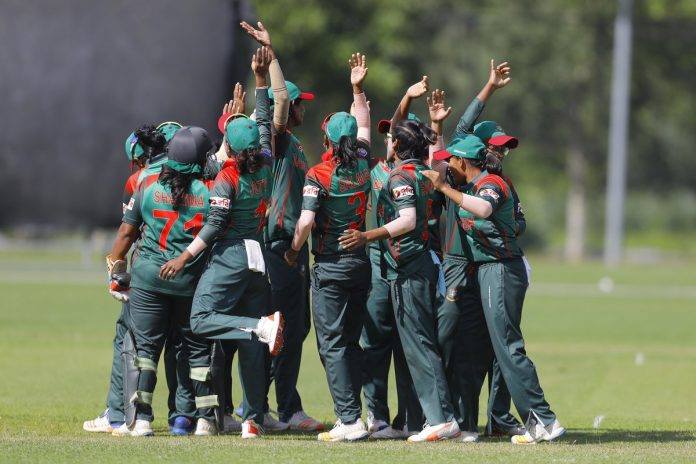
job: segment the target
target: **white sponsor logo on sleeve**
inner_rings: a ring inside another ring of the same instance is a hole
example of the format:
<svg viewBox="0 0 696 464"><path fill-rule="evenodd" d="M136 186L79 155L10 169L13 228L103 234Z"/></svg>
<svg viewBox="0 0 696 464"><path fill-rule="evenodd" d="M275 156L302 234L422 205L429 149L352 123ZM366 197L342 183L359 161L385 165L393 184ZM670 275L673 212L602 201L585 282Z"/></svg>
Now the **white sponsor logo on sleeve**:
<svg viewBox="0 0 696 464"><path fill-rule="evenodd" d="M315 186L307 185L303 187L303 196L316 197L318 197L319 193L319 188Z"/></svg>
<svg viewBox="0 0 696 464"><path fill-rule="evenodd" d="M230 207L230 199L222 197L210 197L210 203L211 207L216 207L224 209L229 209Z"/></svg>
<svg viewBox="0 0 696 464"><path fill-rule="evenodd" d="M494 200L498 200L499 198L499 194L494 191L493 189L487 188L483 189L479 192L479 196L487 196L493 198Z"/></svg>
<svg viewBox="0 0 696 464"><path fill-rule="evenodd" d="M395 188L392 190L394 199L398 199L404 197L410 196L414 195L414 191L412 187L407 185L403 185Z"/></svg>
<svg viewBox="0 0 696 464"><path fill-rule="evenodd" d="M131 197L128 204L125 207L125 209L130 210L132 210L134 206L134 199L135 198Z"/></svg>

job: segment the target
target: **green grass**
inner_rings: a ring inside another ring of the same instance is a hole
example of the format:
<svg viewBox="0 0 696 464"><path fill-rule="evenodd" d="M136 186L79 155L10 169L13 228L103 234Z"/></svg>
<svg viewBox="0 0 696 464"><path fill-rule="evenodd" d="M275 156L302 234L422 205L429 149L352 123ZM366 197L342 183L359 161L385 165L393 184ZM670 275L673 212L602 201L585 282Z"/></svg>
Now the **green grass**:
<svg viewBox="0 0 696 464"><path fill-rule="evenodd" d="M316 443L314 435L270 435L252 444L232 435L200 439L168 437L166 433L164 380L156 389L156 437L152 439L120 439L82 432L81 423L103 409L110 364L112 331L119 307L104 291L102 273L72 267L66 273L53 259L41 264L38 258L15 272L10 261L0 260L0 462L215 462L242 460L246 462L413 462L692 462L696 457L696 341L693 331L696 326L696 265L688 264L643 267L629 266L607 272L600 264L565 266L535 259L533 283L525 307L523 327L530 355L537 366L547 398L569 432L561 443L520 448L503 441L486 440L473 446L452 442L418 446L402 442L342 444ZM299 387L308 412L329 423L333 422L332 405L312 335L307 339ZM597 282L608 275L616 285L610 294L599 290ZM598 429L592 428L596 416L605 416ZM636 356L645 359L636 365Z"/></svg>

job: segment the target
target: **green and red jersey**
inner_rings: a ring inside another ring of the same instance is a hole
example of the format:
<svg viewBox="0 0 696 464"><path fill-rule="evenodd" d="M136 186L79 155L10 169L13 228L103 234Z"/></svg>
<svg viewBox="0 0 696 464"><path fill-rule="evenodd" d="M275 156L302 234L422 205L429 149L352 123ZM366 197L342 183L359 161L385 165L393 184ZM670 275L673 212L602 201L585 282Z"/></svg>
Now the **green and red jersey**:
<svg viewBox="0 0 696 464"><path fill-rule="evenodd" d="M254 173L241 174L237 162L233 159L225 162L222 169L216 177L210 195L210 211L205 225L201 231L200 236L206 243L210 244L217 239L222 240L231 240L252 239L261 242L266 221L266 212L268 207L273 185L273 175L270 167L264 165Z"/></svg>
<svg viewBox="0 0 696 464"><path fill-rule="evenodd" d="M336 158L327 159L314 166L308 171L303 191L303 198L302 209L316 212L315 227L312 232L312 252L317 256L326 256L337 255L346 253L340 246L338 239L348 229L365 230L365 222L367 203L370 187L370 171L368 159L357 158L355 168L349 168L336 163Z"/></svg>
<svg viewBox="0 0 696 464"><path fill-rule="evenodd" d="M462 223L466 231L471 250L473 261L480 263L503 260L523 256L523 251L519 246L516 239L517 224L515 218L515 202L509 186L501 177L483 171L467 185L466 193L488 201L492 205L493 213L487 218L473 218L473 224L469 221Z"/></svg>
<svg viewBox="0 0 696 464"><path fill-rule="evenodd" d="M395 214L391 210L387 212L385 209L391 207L384 197L388 195L388 191L384 188L387 184L390 173L395 163L388 161L380 160L370 172L371 181L370 198L370 202L368 208L369 213L366 217L366 229L369 230L380 227L385 223L383 219L386 215L392 216ZM379 242L373 242L369 244L369 248L379 249Z"/></svg>
<svg viewBox="0 0 696 464"><path fill-rule="evenodd" d="M519 197L519 196L510 178L506 176L501 173L500 176L509 187L513 199L514 205L514 212L516 227L516 236L519 237L525 232L526 228L526 221Z"/></svg>
<svg viewBox="0 0 696 464"><path fill-rule="evenodd" d="M141 235L132 257L131 270L132 277L131 287L175 295L190 296L194 293L196 284L205 263L205 254L201 254L194 260L188 263L181 274L171 280L163 280L159 278L159 271L161 266L182 253L201 229L208 213L209 195L208 185L199 180L193 180L183 205L177 211L173 206L173 198L169 186L162 185L159 181L159 174L154 174L143 179L128 204L122 221L141 229Z"/></svg>
<svg viewBox="0 0 696 464"><path fill-rule="evenodd" d="M135 192L138 184L138 180L143 169L142 167L131 174L128 178L124 186L122 197L122 214L125 214L126 209L129 204L131 199Z"/></svg>
<svg viewBox="0 0 696 464"><path fill-rule="evenodd" d="M430 241L430 233L428 221L432 214L432 207L435 189L430 181L421 172L428 169L421 160L410 159L403 161L390 172L386 187L387 195L380 198L384 201L384 218L377 218L380 227L397 218L400 210L412 207L416 209L416 225L413 231L386 240L387 250L385 260L388 266L387 273L387 278L392 279L400 275L407 275L419 269L419 258L425 253L429 253Z"/></svg>
<svg viewBox="0 0 696 464"><path fill-rule="evenodd" d="M273 160L273 175L274 179L269 211L268 222L265 233L265 241L268 243L279 240L291 240L294 235L294 230L302 209L302 193L308 168L306 157L298 139L288 131L275 137L275 147L276 153Z"/></svg>

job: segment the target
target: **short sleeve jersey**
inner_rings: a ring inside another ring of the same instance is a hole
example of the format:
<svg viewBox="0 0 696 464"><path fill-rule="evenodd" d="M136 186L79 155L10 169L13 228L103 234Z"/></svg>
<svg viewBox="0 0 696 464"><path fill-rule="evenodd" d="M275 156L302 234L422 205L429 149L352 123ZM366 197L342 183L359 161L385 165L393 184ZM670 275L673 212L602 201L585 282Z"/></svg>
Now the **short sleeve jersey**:
<svg viewBox="0 0 696 464"><path fill-rule="evenodd" d="M370 171L368 161L362 158L357 159L355 168L340 166L333 157L314 166L308 171L303 191L303 200L302 209L316 212L315 227L312 232L312 252L317 256L328 256L348 253L340 247L338 240L347 228L365 231L365 223L367 200L370 188ZM364 249L357 252L364 253Z"/></svg>
<svg viewBox="0 0 696 464"><path fill-rule="evenodd" d="M485 200L491 204L493 212L488 218L474 218L474 224L467 232L468 240L471 248L473 260L477 262L490 262L523 256L523 252L516 240L515 203L509 187L501 177L484 171L467 186L467 193Z"/></svg>
<svg viewBox="0 0 696 464"><path fill-rule="evenodd" d="M261 242L263 237L263 231L266 224L266 213L270 199L273 181L271 168L265 165L253 173L241 174L235 160L230 160L224 163L222 170L216 176L210 195L210 212L200 237L209 244L215 240L229 240L252 239Z"/></svg>
<svg viewBox="0 0 696 464"><path fill-rule="evenodd" d="M172 280L163 280L159 278L159 271L161 266L182 253L201 229L208 212L209 196L208 186L200 180L193 181L181 207L174 209L170 187L161 184L158 180L160 174L154 174L141 181L135 194L125 211L123 221L141 229L141 237L133 254L131 269L132 276L131 287L180 296L190 296L194 294L196 284L205 263L205 254L200 255L185 266L184 271Z"/></svg>
<svg viewBox="0 0 696 464"><path fill-rule="evenodd" d="M383 197L388 195L388 191L385 188L388 181L389 175L393 167L393 163L382 160L377 163L370 173L371 181L370 198L366 220L366 229L370 230L380 227L385 224L384 217L387 215L391 217L394 215L392 210L386 211L386 209L391 207L389 202ZM369 244L369 248L379 249L379 242L373 242Z"/></svg>
<svg viewBox="0 0 696 464"><path fill-rule="evenodd" d="M302 201L302 193L308 168L307 162L302 146L297 138L292 133L287 132L276 137L275 144L277 153L273 160L273 188L271 196L269 217L265 235L266 242L272 242L278 240L291 240L294 234L295 227L301 213Z"/></svg>
<svg viewBox="0 0 696 464"><path fill-rule="evenodd" d="M428 169L420 160L412 159L404 161L393 169L390 173L386 187L388 194L384 197L385 203L385 215L381 226L397 218L400 210L412 207L416 209L416 225L414 230L399 236L387 239L387 251L385 258L388 265L387 278L392 279L400 275L406 275L416 271L421 255L429 251L430 232L428 225L428 219L431 215L434 190L432 183L421 172Z"/></svg>

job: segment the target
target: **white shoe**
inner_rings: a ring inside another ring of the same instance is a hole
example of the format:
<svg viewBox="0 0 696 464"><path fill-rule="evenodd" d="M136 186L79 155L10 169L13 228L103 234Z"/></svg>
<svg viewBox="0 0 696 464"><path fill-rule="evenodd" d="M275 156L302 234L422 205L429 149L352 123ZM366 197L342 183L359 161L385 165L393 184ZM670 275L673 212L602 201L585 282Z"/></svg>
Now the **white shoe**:
<svg viewBox="0 0 696 464"><path fill-rule="evenodd" d="M269 431L283 431L287 430L290 426L289 424L281 421L277 419L269 412L264 414L263 426L264 430Z"/></svg>
<svg viewBox="0 0 696 464"><path fill-rule="evenodd" d="M151 426L151 422L146 420L136 420L135 424L133 428L130 432L130 435L135 437L148 436L154 436L154 432Z"/></svg>
<svg viewBox="0 0 696 464"><path fill-rule="evenodd" d="M324 424L309 416L305 412L301 410L293 414L288 422L290 430L300 431L304 431L319 432L324 430Z"/></svg>
<svg viewBox="0 0 696 464"><path fill-rule="evenodd" d="M241 438L246 439L254 439L258 438L263 434L263 430L253 419L248 419L242 423L242 429Z"/></svg>
<svg viewBox="0 0 696 464"><path fill-rule="evenodd" d="M544 427L542 423L538 422L532 429L527 431L524 435L516 435L511 437L511 443L521 445L535 444L541 441L545 441L550 442L562 436L566 432L565 428L561 426L560 422L556 419L551 425Z"/></svg>
<svg viewBox="0 0 696 464"><path fill-rule="evenodd" d="M230 414L226 414L224 417L224 432L226 433L237 432L241 432L242 428L242 422L238 421Z"/></svg>
<svg viewBox="0 0 696 464"><path fill-rule="evenodd" d="M120 426L112 430L111 435L115 437L131 436L130 435L131 431L127 426L125 423Z"/></svg>
<svg viewBox="0 0 696 464"><path fill-rule="evenodd" d="M194 434L196 436L212 436L218 434L218 430L216 425L214 421L211 421L200 417L197 421L196 428Z"/></svg>
<svg viewBox="0 0 696 464"><path fill-rule="evenodd" d="M407 431L403 430L395 429L388 425L374 432L370 435L370 439L406 439L412 434Z"/></svg>
<svg viewBox="0 0 696 464"><path fill-rule="evenodd" d="M262 317L259 321L256 328L252 330L261 342L268 344L271 356L276 356L281 351L283 344L283 338L284 318L280 312L276 311L275 313L269 316Z"/></svg>
<svg viewBox="0 0 696 464"><path fill-rule="evenodd" d="M108 409L96 418L91 420L88 420L83 423L83 430L90 432L107 433L111 433L113 430L108 418Z"/></svg>
<svg viewBox="0 0 696 464"><path fill-rule="evenodd" d="M384 428L390 425L386 422L379 419L375 419L374 415L370 410L367 415L367 429L369 433L373 433L383 429Z"/></svg>
<svg viewBox="0 0 696 464"><path fill-rule="evenodd" d="M475 432L463 431L461 431L461 441L464 443L473 443L478 442L479 438L479 434Z"/></svg>
<svg viewBox="0 0 696 464"><path fill-rule="evenodd" d="M460 430L456 420L452 420L452 421L432 426L426 424L422 431L415 435L410 436L408 439L409 442L429 442L455 438L460 435Z"/></svg>
<svg viewBox="0 0 696 464"><path fill-rule="evenodd" d="M339 418L331 431L327 432L319 433L317 437L319 441L331 442L348 441L355 441L367 438L369 434L365 424L359 417L353 424L343 424Z"/></svg>

